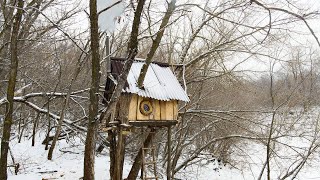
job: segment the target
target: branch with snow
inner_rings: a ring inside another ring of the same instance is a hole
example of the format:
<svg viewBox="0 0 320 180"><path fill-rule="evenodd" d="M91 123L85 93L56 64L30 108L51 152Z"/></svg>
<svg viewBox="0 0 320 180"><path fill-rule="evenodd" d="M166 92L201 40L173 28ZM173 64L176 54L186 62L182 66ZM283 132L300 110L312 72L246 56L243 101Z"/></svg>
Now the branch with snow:
<svg viewBox="0 0 320 180"><path fill-rule="evenodd" d="M7 103L8 102L6 98L2 98L1 100L0 98L0 106L1 106Z"/></svg>
<svg viewBox="0 0 320 180"><path fill-rule="evenodd" d="M123 0L97 0L98 15L99 17L98 18L99 28L103 31L110 31L112 32L115 28L115 22L119 16L120 17L123 14L125 7Z"/></svg>
<svg viewBox="0 0 320 180"><path fill-rule="evenodd" d="M42 108L31 102L30 102L23 98L19 97L15 97L13 101L23 103L30 107L36 111L40 113L46 114L48 113L50 117L54 119L55 120L59 120L60 118L61 117L51 112L46 109ZM65 118L63 122L71 129L73 129L75 128L79 130L84 131L86 132L87 130L86 128L75 124L76 121L74 122L70 120L66 119Z"/></svg>
<svg viewBox="0 0 320 180"><path fill-rule="evenodd" d="M63 96L67 96L67 93L47 92L49 93L40 92L38 93L30 93L23 96L16 97L14 98L18 98L27 99L35 97L43 97L58 96L56 97ZM78 91L75 91L71 93L71 97L86 99L88 99L88 97L78 96L75 95L78 94L79 94L89 91L89 88L81 90Z"/></svg>

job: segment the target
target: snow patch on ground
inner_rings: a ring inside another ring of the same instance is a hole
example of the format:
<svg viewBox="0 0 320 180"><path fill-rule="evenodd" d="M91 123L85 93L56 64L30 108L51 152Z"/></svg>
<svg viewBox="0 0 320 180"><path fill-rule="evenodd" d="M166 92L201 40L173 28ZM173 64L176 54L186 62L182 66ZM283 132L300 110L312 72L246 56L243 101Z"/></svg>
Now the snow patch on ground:
<svg viewBox="0 0 320 180"><path fill-rule="evenodd" d="M20 164L19 172L18 175L14 175L12 167L8 172L9 176L8 180L33 180L48 179L71 180L75 180L80 179L83 175L83 162L84 146L80 139L75 139L68 142L64 140L59 141L54 152L53 160L47 160L47 152L39 141L34 147L31 147L31 140L27 140L17 143L16 140L12 140L10 146L16 162ZM252 145L251 143L247 153L250 154L251 161L245 158L243 159L239 158L239 165L242 161L244 169L242 170L236 169L222 163L215 158L206 156L200 157L201 160L199 160L192 165L182 170L175 177L176 179L191 180L195 179L200 180L253 180L258 178L264 158L264 148L258 145ZM105 153L96 156L95 167L96 180L109 180L109 155ZM297 179L305 180L309 179L311 180L320 179L320 174L318 170L320 166L320 162L318 157L314 157L310 163L303 168ZM126 177L131 167L131 161L126 159L124 167L124 177ZM42 140L44 138L37 136L38 141ZM163 174L159 177L166 178ZM159 172L165 172L162 168ZM277 174L274 170L272 174Z"/></svg>
<svg viewBox="0 0 320 180"><path fill-rule="evenodd" d="M14 168L8 169L9 180L37 180L44 179L77 180L83 176L83 168L84 144L82 138L72 138L68 140L60 140L54 152L52 161L47 160L47 152L41 142L45 137L39 133L36 138L37 142L35 146L31 148L31 140L25 138L21 143L17 143L17 137L10 142L10 146L16 162L20 164L18 175L14 175ZM181 170L175 177L176 179L191 180L253 180L258 178L261 170L266 159L266 147L259 142L249 141L241 141L241 144L237 145L241 151L234 150L232 154L236 169L230 166L209 155L202 155L194 160L193 164ZM300 132L305 132L305 128L311 130L316 127L313 121L320 117L317 109L316 111L306 114L304 118L292 117L292 119L297 125L292 131L292 136L280 137L278 141L289 145L295 147L295 151L287 146L276 146L277 154L276 160L271 160L272 169L271 173L272 179L277 179L286 172L287 168L300 157L294 154L298 152L304 154L312 139L304 138L296 135ZM302 180L320 180L320 174L319 170L320 164L320 150L316 150L311 156L296 178ZM95 171L97 180L108 180L110 176L109 173L109 156L105 150L103 153L96 156ZM126 177L131 167L132 161L125 158L124 173L124 177ZM165 179L166 169L159 169L159 177ZM285 119L285 123L290 123L290 117ZM265 169L262 179L266 179L266 171ZM11 161L8 165L12 165Z"/></svg>
<svg viewBox="0 0 320 180"><path fill-rule="evenodd" d="M64 140L59 141L53 155L53 160L47 160L47 155L48 151L44 150L44 146L39 142L45 138L39 134L36 138L37 141L34 147L31 146L31 140L24 140L20 143L17 143L15 139L10 142L10 146L16 162L20 164L18 175L14 175L14 169L10 168L8 171L9 176L8 180L34 180L47 179L72 180L77 180L83 176L83 162L84 146L80 139L74 139L68 142ZM195 179L203 180L210 179L244 179L238 170L225 167L216 161L209 160L203 160L185 169L174 178L179 179L191 180ZM108 180L110 176L109 173L109 158L108 154L104 152L104 153L96 156L95 167L96 180ZM124 177L126 177L130 170L132 162L126 159L124 167ZM166 178L163 174L159 177ZM166 171L161 169L159 172ZM11 160L8 164L12 164Z"/></svg>
<svg viewBox="0 0 320 180"><path fill-rule="evenodd" d="M29 140L18 143L13 140L10 145L16 162L20 164L19 172L18 175L13 175L13 168L8 172L9 176L9 180L16 180L20 179L29 180L42 179L40 178L47 179L54 178L63 180L78 179L83 176L83 157L84 147L78 138L68 143L64 140L59 141L53 155L53 160L47 160L47 155L48 151L44 150L44 146L39 142L33 147L31 147L31 141ZM97 155L95 165L96 180L104 180L109 179L109 174L108 170L109 160L108 156ZM40 140L44 138L38 137L36 138Z"/></svg>

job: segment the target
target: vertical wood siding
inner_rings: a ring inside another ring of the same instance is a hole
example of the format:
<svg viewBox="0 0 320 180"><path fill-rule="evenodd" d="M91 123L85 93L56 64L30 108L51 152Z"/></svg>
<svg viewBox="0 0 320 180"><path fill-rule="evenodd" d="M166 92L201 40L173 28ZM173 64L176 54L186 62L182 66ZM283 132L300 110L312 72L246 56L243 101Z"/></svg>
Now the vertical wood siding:
<svg viewBox="0 0 320 180"><path fill-rule="evenodd" d="M177 120L178 112L178 101L176 100L166 101L162 101L154 99L147 98L141 97L135 94L131 94L131 100L129 104L129 107L128 118L130 121L141 120ZM149 115L144 115L140 112L140 108L139 108L141 101L146 100L146 99L150 100L152 104L153 108L153 112Z"/></svg>

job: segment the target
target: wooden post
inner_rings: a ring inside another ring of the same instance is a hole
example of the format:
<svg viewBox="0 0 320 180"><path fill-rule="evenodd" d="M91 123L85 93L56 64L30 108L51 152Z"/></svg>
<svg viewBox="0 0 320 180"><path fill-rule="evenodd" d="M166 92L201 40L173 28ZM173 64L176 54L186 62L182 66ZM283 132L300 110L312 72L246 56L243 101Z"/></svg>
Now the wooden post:
<svg viewBox="0 0 320 180"><path fill-rule="evenodd" d="M118 180L122 179L122 175L123 169L122 163L121 163L124 156L124 142L125 140L123 134L123 129L120 125L118 128L118 133L117 148L115 154L116 152L115 161L115 170L113 178L114 180Z"/></svg>
<svg viewBox="0 0 320 180"><path fill-rule="evenodd" d="M106 49L106 73L108 77L109 73L111 73L111 61L110 46L110 38L107 34L106 37L106 43L105 41Z"/></svg>
<svg viewBox="0 0 320 180"><path fill-rule="evenodd" d="M143 167L144 167L143 161L144 155L143 148L145 147L143 142L141 149L142 154L141 158L142 156L141 161L141 167L140 174L140 178L143 179L144 175L144 171ZM140 129L141 133L142 135L143 133L143 128Z"/></svg>
<svg viewBox="0 0 320 180"><path fill-rule="evenodd" d="M131 100L131 96L127 95L121 95L120 98L118 105L117 103L116 112L117 117L116 119L120 121L118 126L117 129L117 134L114 134L117 136L116 147L115 151L114 152L115 155L114 160L115 158L114 170L112 178L112 180L118 180L123 179L123 168L125 152L125 146L126 136L124 133L125 130L127 130L128 121L129 105Z"/></svg>
<svg viewBox="0 0 320 180"><path fill-rule="evenodd" d="M142 161L141 165L140 176L141 179L144 179L144 168L143 170L144 165ZM145 154L142 154L142 159L144 155ZM143 153L143 150L142 151Z"/></svg>
<svg viewBox="0 0 320 180"><path fill-rule="evenodd" d="M168 126L167 139L168 143L167 148L168 148L167 153L168 151L167 156L167 180L170 180L171 178L171 127L170 125Z"/></svg>

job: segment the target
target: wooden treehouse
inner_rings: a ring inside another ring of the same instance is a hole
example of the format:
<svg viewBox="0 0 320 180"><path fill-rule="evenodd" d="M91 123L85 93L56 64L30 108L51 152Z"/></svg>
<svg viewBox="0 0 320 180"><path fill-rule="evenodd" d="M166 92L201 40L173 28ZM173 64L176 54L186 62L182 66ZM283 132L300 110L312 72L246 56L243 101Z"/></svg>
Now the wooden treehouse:
<svg viewBox="0 0 320 180"><path fill-rule="evenodd" d="M171 70L168 64L162 63L151 63L148 69L143 85L143 89L137 88L137 81L142 67L144 63L143 60L136 59L133 63L128 75L126 84L123 91L119 106L117 111L122 112L126 112L127 114L128 123L133 126L167 126L176 124L178 119L178 101L184 101L188 103L189 99L186 93ZM111 71L106 83L105 98L109 101L113 89L115 80L120 74L123 68L124 58L111 58L110 67Z"/></svg>
<svg viewBox="0 0 320 180"><path fill-rule="evenodd" d="M178 105L179 101L189 102L189 99L186 93L171 70L168 64L155 62L151 63L148 69L144 80L142 89L138 87L137 83L144 60L140 59L135 59L132 65L128 75L126 84L122 91L119 102L117 106L114 118L115 118L115 122L119 122L119 124L126 124L130 127L144 127L153 128L168 127L168 149L170 149L171 130L171 126L177 124L178 120ZM124 58L114 58L110 57L108 68L109 73L106 83L104 97L106 101L110 100L117 78L121 74L125 60ZM151 148L145 147L141 147L142 155L142 174L145 170L145 164L151 163L145 161L146 154L145 151ZM158 179L156 175L155 160L153 160L154 171L154 178L142 176L145 179ZM167 172L168 170L168 179L170 179L169 169L170 171L170 163L168 163ZM148 150L153 154L155 150ZM167 157L170 158L170 152ZM169 158L167 162L171 162Z"/></svg>

